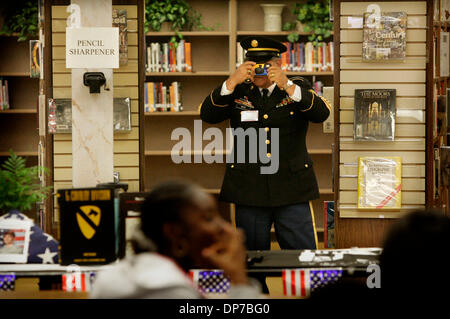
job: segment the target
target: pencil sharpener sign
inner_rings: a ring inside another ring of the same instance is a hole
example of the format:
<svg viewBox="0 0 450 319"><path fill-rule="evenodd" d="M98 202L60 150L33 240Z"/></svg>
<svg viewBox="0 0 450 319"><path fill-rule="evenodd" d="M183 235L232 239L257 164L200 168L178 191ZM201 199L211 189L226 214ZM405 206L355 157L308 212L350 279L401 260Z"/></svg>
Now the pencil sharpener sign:
<svg viewBox="0 0 450 319"><path fill-rule="evenodd" d="M93 28L66 28L66 68L119 68L119 30L115 27L97 27Z"/></svg>

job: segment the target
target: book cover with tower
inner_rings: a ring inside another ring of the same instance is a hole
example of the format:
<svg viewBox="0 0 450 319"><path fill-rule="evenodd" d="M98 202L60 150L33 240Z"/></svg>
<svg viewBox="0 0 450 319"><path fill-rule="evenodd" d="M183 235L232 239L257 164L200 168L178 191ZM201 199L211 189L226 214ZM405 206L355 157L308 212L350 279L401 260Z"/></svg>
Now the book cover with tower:
<svg viewBox="0 0 450 319"><path fill-rule="evenodd" d="M396 109L395 105L396 97L396 89L356 89L355 94L354 119L354 139L357 141L371 140L376 141L393 141L395 134L395 125Z"/></svg>

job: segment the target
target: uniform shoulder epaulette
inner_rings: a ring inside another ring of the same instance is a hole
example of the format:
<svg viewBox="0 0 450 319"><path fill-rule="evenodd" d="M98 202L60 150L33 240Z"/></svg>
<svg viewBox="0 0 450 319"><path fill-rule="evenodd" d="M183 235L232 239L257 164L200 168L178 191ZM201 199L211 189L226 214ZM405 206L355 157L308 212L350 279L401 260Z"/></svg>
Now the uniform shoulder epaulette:
<svg viewBox="0 0 450 319"><path fill-rule="evenodd" d="M291 77L290 80L295 83L295 84L305 88L312 88L312 86L310 82L306 79L302 77L298 76L293 76L295 77Z"/></svg>

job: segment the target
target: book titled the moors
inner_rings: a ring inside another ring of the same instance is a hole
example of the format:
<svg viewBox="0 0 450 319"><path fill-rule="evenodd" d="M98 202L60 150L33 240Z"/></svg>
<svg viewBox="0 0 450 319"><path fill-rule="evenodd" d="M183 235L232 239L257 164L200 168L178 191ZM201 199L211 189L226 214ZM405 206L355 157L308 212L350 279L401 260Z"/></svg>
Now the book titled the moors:
<svg viewBox="0 0 450 319"><path fill-rule="evenodd" d="M364 13L363 38L363 46L362 53L364 61L402 61L405 59L406 51L406 38L407 16L406 12L383 12L378 14L374 13Z"/></svg>

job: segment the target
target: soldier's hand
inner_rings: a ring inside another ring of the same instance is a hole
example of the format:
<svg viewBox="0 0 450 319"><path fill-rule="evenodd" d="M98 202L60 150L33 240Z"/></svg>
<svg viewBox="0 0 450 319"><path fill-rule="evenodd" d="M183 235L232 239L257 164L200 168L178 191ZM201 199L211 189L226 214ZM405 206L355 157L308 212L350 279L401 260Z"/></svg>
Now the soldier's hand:
<svg viewBox="0 0 450 319"><path fill-rule="evenodd" d="M246 265L246 250L244 244L244 235L242 231L234 228L227 222L223 227L223 233L220 239L216 242L202 251L202 255L216 268L223 269L226 275L228 275L233 284L247 284Z"/></svg>
<svg viewBox="0 0 450 319"><path fill-rule="evenodd" d="M247 78L251 80L253 80L254 72L253 66L257 63L251 61L247 61L240 65L235 71L229 78L226 82L227 89L231 91L239 84L244 82Z"/></svg>
<svg viewBox="0 0 450 319"><path fill-rule="evenodd" d="M278 65L272 65L268 70L268 76L272 83L276 83L279 88L285 88L289 79L287 77Z"/></svg>

